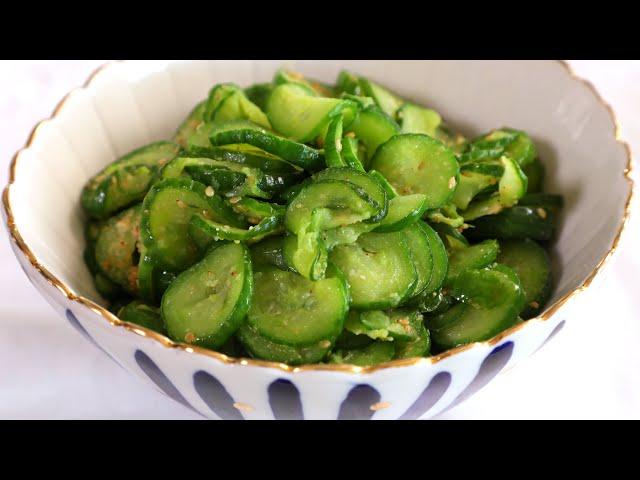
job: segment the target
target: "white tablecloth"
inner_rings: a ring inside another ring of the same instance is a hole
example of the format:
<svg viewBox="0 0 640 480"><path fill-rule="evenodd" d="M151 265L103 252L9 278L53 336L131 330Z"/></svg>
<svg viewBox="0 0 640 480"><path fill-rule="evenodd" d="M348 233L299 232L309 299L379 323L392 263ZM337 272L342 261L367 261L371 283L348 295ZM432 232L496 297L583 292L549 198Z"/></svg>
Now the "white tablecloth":
<svg viewBox="0 0 640 480"><path fill-rule="evenodd" d="M640 290L636 284L640 270L640 252L632 244L640 238L640 216L632 220L618 254L608 266L607 279L600 287L598 295L591 295L557 338L534 356L498 377L474 397L440 417L449 419L640 418L640 321ZM44 418L101 419L151 418L162 419L194 419L199 417L148 387L119 368L60 319L29 283L13 257L6 234L2 232L0 245L0 419L40 419ZM6 183L7 167L14 152L21 147L34 124L49 115L56 103L69 90L82 82L102 61L1 61L0 67L0 186ZM637 157L640 146L640 62L574 61L572 65L578 74L591 80L617 112L624 137L629 141Z"/></svg>

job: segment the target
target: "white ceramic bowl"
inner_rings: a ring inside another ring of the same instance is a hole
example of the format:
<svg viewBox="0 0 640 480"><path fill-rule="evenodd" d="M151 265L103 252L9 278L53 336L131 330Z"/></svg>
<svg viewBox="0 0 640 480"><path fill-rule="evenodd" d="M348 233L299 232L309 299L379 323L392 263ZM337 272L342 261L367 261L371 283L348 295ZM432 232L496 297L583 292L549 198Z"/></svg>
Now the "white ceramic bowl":
<svg viewBox="0 0 640 480"><path fill-rule="evenodd" d="M4 214L16 256L31 282L58 312L85 337L130 372L152 384L171 397L210 418L255 419L285 418L330 419L338 418L409 419L431 417L472 395L503 369L530 355L561 329L569 315L574 295L588 286L606 258L614 250L628 214L632 185L629 175L631 165L629 148L619 140L612 112L589 84L576 78L562 62L549 61L214 61L206 62L128 62L111 64L95 73L85 86L65 97L50 119L39 124L11 166L10 184L3 193ZM104 309L82 259L83 233L79 194L87 179L117 157L145 143L170 137L182 119L215 83L232 81L241 85L270 80L275 69L284 64L310 76L331 82L343 67L379 81L408 98L438 109L449 123L470 136L504 125L527 130L536 142L548 172L548 190L564 194L566 200L559 237L554 250L555 292L544 314L506 331L489 341L468 345L431 358L403 360L368 368L341 366L303 366L298 368L246 359L232 359L211 351L174 342L149 330L120 321Z"/></svg>

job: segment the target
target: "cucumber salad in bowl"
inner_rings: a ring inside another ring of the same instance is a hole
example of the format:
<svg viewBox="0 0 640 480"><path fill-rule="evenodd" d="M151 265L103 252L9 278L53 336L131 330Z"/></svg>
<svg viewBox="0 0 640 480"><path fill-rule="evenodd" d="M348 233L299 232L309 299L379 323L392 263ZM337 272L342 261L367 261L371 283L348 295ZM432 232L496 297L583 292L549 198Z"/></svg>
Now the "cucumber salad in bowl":
<svg viewBox="0 0 640 480"><path fill-rule="evenodd" d="M430 356L464 344L486 340L542 312L553 288L548 248L556 231L562 196L544 192L544 168L530 135L512 126L498 128L476 138L466 138L446 124L437 111L411 102L358 74L342 71L333 86L281 69L270 82L243 87L228 82L212 86L208 97L194 107L173 138L143 146L113 162L87 182L80 201L87 217L85 259L97 289L120 319L157 331L176 341L208 348L233 357L248 357L294 365L324 363L370 366L397 359Z"/></svg>

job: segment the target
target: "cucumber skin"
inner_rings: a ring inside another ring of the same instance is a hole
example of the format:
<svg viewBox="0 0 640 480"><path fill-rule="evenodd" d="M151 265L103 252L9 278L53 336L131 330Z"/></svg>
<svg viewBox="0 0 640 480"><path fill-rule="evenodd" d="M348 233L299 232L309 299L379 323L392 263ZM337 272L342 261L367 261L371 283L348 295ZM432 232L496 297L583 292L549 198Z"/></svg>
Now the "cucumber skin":
<svg viewBox="0 0 640 480"><path fill-rule="evenodd" d="M520 315L525 320L534 317L541 312L549 299L551 294L553 285L551 271L551 264L548 252L534 241L529 239L521 241L508 241L501 244L501 252L498 257L497 261L511 267L519 276L525 292L525 305ZM525 268L534 268L539 265L533 265L530 257L526 257L526 265L519 262L516 266L510 256L517 255L517 249L523 248L533 250L535 255L543 261L546 270L545 279L540 287L535 292L531 292L526 288L518 267ZM531 305L532 302L537 302L538 307Z"/></svg>
<svg viewBox="0 0 640 480"><path fill-rule="evenodd" d="M245 319L251 304L251 298L253 294L254 287L253 278L253 272L250 253L246 245L240 244L243 250L243 257L242 262L244 270L244 278L242 288L233 310L227 318L224 326L214 334L198 338L190 344L201 346L206 348L215 349L224 344L238 329L242 324ZM160 311L169 336L174 340L178 342L184 342L184 338L176 337L170 330L165 313L165 300L171 288L181 279L178 277L170 286L163 296ZM196 268L200 264L195 264L180 275L188 274L192 269Z"/></svg>
<svg viewBox="0 0 640 480"><path fill-rule="evenodd" d="M556 216L553 211L545 208L546 218L541 218L536 210L540 207L517 205L494 215L483 216L469 223L474 227L466 230L465 235L470 239L495 239L522 240L528 238L538 241L547 241L552 238L556 230Z"/></svg>

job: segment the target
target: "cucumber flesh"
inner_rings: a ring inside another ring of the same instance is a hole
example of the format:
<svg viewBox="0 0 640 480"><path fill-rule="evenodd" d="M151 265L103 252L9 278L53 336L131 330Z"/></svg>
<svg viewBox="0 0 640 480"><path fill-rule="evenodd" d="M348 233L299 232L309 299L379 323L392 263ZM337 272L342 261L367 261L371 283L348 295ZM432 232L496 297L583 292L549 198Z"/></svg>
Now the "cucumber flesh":
<svg viewBox="0 0 640 480"><path fill-rule="evenodd" d="M263 267L254 274L256 284L255 293L247 317L247 324L252 327L263 337L277 343L294 346L309 346L322 342L323 345L333 344L343 327L344 318L348 309L348 300L347 289L342 279L336 277L315 281L310 281L293 272L288 272L272 267Z"/></svg>
<svg viewBox="0 0 640 480"><path fill-rule="evenodd" d="M402 133L410 133L425 134L435 138L438 128L442 122L442 118L436 111L418 106L410 103L407 103L398 110L398 117L400 120Z"/></svg>
<svg viewBox="0 0 640 480"><path fill-rule="evenodd" d="M171 284L162 298L161 311L169 336L177 341L213 348L218 347L225 343L238 328L248 312L253 290L253 276L250 257L248 249L243 244L227 243L210 250L203 260L179 275Z"/></svg>
<svg viewBox="0 0 640 480"><path fill-rule="evenodd" d="M495 240L486 240L478 244L454 251L449 257L449 268L445 282L445 285L451 285L459 275L469 269L478 269L486 267L495 262L499 252L499 243Z"/></svg>
<svg viewBox="0 0 640 480"><path fill-rule="evenodd" d="M459 167L455 156L451 150L446 147L440 142L426 135L416 134L396 135L380 147L371 162L371 168L376 170L386 177L400 195L423 194L427 196L427 208L432 209L438 208L448 202L452 196L458 183L459 175Z"/></svg>

